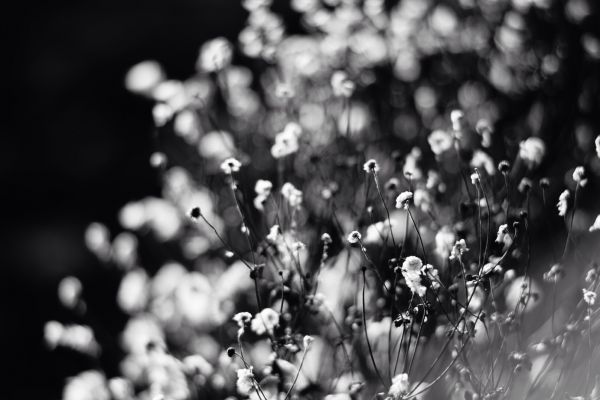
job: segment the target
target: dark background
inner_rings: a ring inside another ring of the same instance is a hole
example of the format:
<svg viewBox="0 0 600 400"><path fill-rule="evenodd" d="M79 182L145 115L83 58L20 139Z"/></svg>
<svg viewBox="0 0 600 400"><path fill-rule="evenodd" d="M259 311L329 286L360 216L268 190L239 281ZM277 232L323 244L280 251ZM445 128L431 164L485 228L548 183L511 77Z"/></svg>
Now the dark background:
<svg viewBox="0 0 600 400"><path fill-rule="evenodd" d="M65 320L56 298L56 285L64 275L73 274L81 278L91 302L101 303L115 297L113 293L106 293L107 281L117 282L83 247L83 231L91 221L100 221L117 231L116 213L127 201L159 193L157 181L147 161L152 151L151 103L128 93L123 86L124 75L130 66L146 59L156 59L164 66L169 77L183 79L192 74L199 47L203 41L220 35L234 40L244 21L245 13L236 0L149 0L142 2L125 0L80 1L16 2L18 8L2 14L11 37L8 55L4 60L11 70L4 78L8 87L7 102L0 147L0 174L4 212L0 224L2 283L2 363L8 372L5 383L0 386L0 399L59 399L66 376L76 373L90 362L66 351L50 352L44 349L42 337L44 322L49 319ZM108 318L112 304L90 304L90 308L103 311L97 317L109 333L124 321ZM116 349L107 349L108 357Z"/></svg>

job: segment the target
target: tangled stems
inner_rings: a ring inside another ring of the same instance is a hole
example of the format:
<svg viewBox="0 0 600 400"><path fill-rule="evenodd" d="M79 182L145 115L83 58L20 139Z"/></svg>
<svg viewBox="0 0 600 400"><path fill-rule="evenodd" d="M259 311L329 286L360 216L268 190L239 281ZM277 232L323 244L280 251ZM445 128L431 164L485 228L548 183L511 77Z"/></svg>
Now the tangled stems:
<svg viewBox="0 0 600 400"><path fill-rule="evenodd" d="M366 267L362 267L363 282L362 295L362 313L364 334L368 349L370 358L372 362L375 371L382 386L386 386L384 381L375 361L370 341L369 340L367 327L366 314L365 298L366 280Z"/></svg>

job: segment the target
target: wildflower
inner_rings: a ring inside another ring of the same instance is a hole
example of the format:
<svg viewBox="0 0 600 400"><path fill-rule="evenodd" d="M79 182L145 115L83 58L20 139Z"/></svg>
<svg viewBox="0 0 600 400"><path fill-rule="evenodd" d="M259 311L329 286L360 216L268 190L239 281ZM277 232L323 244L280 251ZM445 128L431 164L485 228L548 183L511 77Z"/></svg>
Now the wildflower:
<svg viewBox="0 0 600 400"><path fill-rule="evenodd" d="M544 142L542 139L535 137L531 137L521 142L519 146L519 156L525 163L530 170L536 167L541 163L546 151L546 147Z"/></svg>
<svg viewBox="0 0 600 400"><path fill-rule="evenodd" d="M493 159L486 153L480 150L475 150L472 158L470 163L471 167L484 169L489 176L494 175L496 171L495 168Z"/></svg>
<svg viewBox="0 0 600 400"><path fill-rule="evenodd" d="M590 307L594 306L596 299L596 293L593 291L584 288L582 289L583 293L583 299L586 304Z"/></svg>
<svg viewBox="0 0 600 400"><path fill-rule="evenodd" d="M438 156L452 148L453 143L453 139L451 135L447 132L442 130L434 130L428 137L428 142L431 149L434 154Z"/></svg>
<svg viewBox="0 0 600 400"><path fill-rule="evenodd" d="M108 387L112 397L115 400L128 400L134 398L134 389L132 383L128 380L123 378L117 377L113 377L108 382Z"/></svg>
<svg viewBox="0 0 600 400"><path fill-rule="evenodd" d="M394 177L392 177L385 183L384 188L386 191L391 192L395 192L399 187L400 183L398 179Z"/></svg>
<svg viewBox="0 0 600 400"><path fill-rule="evenodd" d="M404 395L408 393L409 389L409 385L408 374L403 373L396 376L392 379L392 384L389 389L388 393L392 398L394 400L400 400Z"/></svg>
<svg viewBox="0 0 600 400"><path fill-rule="evenodd" d="M347 240L350 244L354 244L358 243L361 239L362 236L361 235L358 231L353 231L348 235Z"/></svg>
<svg viewBox="0 0 600 400"><path fill-rule="evenodd" d="M245 396L248 396L250 392L253 388L254 382L254 376L252 371L252 367L248 368L242 368L237 370L237 378L236 385L238 393Z"/></svg>
<svg viewBox="0 0 600 400"><path fill-rule="evenodd" d="M539 184L542 189L546 189L549 188L550 184L550 182L548 178L544 177L545 178L540 179Z"/></svg>
<svg viewBox="0 0 600 400"><path fill-rule="evenodd" d="M251 330L258 335L262 335L266 333L272 335L275 327L279 324L279 313L270 308L265 308L254 316L254 318L251 323Z"/></svg>
<svg viewBox="0 0 600 400"><path fill-rule="evenodd" d="M231 43L223 37L218 37L207 42L203 45L200 51L200 54L197 65L199 69L208 72L216 72L221 70L230 65L233 57L233 49Z"/></svg>
<svg viewBox="0 0 600 400"><path fill-rule="evenodd" d="M63 392L63 400L110 400L111 396L108 390L106 380L103 374L97 371L91 370L82 372L75 377L69 378Z"/></svg>
<svg viewBox="0 0 600 400"><path fill-rule="evenodd" d="M498 229L497 237L495 241L497 243L504 243L507 235L508 235L509 232L507 224L502 224Z"/></svg>
<svg viewBox="0 0 600 400"><path fill-rule="evenodd" d="M64 307L71 309L75 308L79 304L83 287L80 281L74 277L70 276L61 280L58 287L58 296L61 303Z"/></svg>
<svg viewBox="0 0 600 400"><path fill-rule="evenodd" d="M363 166L363 170L368 173L374 173L379 171L379 166L376 160L372 159L369 159L369 160L365 162Z"/></svg>
<svg viewBox="0 0 600 400"><path fill-rule="evenodd" d="M587 184L587 178L585 178L585 170L583 166L579 166L577 167L576 167L573 173L573 180L579 185L583 187Z"/></svg>
<svg viewBox="0 0 600 400"><path fill-rule="evenodd" d="M230 157L232 158L228 158L221 163L220 167L222 171L226 174L232 174L233 172L237 172L240 170L241 164L237 159Z"/></svg>
<svg viewBox="0 0 600 400"><path fill-rule="evenodd" d="M440 288L440 284L439 271L430 264L427 264L423 266L421 271L428 276L431 282L431 285L432 289L436 290Z"/></svg>
<svg viewBox="0 0 600 400"><path fill-rule="evenodd" d="M292 184L288 182L282 186L281 191L283 197L287 200L290 207L295 208L299 207L302 203L303 199L303 192L295 188L296 187Z"/></svg>
<svg viewBox="0 0 600 400"><path fill-rule="evenodd" d="M252 317L251 313L245 312L241 312L236 314L235 314L232 319L237 323L240 328L244 328L247 323L251 321Z"/></svg>
<svg viewBox="0 0 600 400"><path fill-rule="evenodd" d="M498 164L498 169L502 174L506 174L509 172L510 168L510 164L508 161L504 160Z"/></svg>
<svg viewBox="0 0 600 400"><path fill-rule="evenodd" d="M404 210L408 209L410 200L414 199L413 198L413 193L410 191L405 191L401 193L400 193L396 200L396 208L400 209L401 208L406 209Z"/></svg>
<svg viewBox="0 0 600 400"><path fill-rule="evenodd" d="M600 135L598 135L595 140L596 153L597 153L598 158L600 158Z"/></svg>
<svg viewBox="0 0 600 400"><path fill-rule="evenodd" d="M453 110L450 115L450 117L452 124L452 129L457 132L462 130L463 127L462 124L464 117L464 113L460 110Z"/></svg>
<svg viewBox="0 0 600 400"><path fill-rule="evenodd" d="M404 260L401 270L402 274L405 280L407 285L413 294L417 294L418 296L423 297L426 292L426 288L422 285L421 280L421 269L423 265L421 259L415 256L409 256Z"/></svg>
<svg viewBox="0 0 600 400"><path fill-rule="evenodd" d="M543 274L543 279L548 282L555 283L559 281L562 277L564 275L564 271L561 265L559 264L555 264L551 266L550 270L549 270Z"/></svg>
<svg viewBox="0 0 600 400"><path fill-rule="evenodd" d="M587 271L585 279L585 282L590 283L596 280L597 276L597 271L593 268L592 268Z"/></svg>
<svg viewBox="0 0 600 400"><path fill-rule="evenodd" d="M285 127L283 131L277 134L275 138L275 142L271 149L271 153L274 158L278 159L287 156L296 152L299 148L299 143L298 139L302 132L301 126L293 122L289 122Z"/></svg>
<svg viewBox="0 0 600 400"><path fill-rule="evenodd" d="M326 244L330 244L332 243L332 239L330 235L327 233L323 233L321 237L321 241L322 241Z"/></svg>
<svg viewBox="0 0 600 400"><path fill-rule="evenodd" d="M254 198L253 203L254 207L258 210L260 211L264 211L264 207L267 201L267 198L269 197L262 195L258 195Z"/></svg>
<svg viewBox="0 0 600 400"><path fill-rule="evenodd" d="M451 251L450 257L449 257L451 260L458 259L463 255L463 253L469 250L466 245L466 243L464 239L459 239L461 240L456 241Z"/></svg>
<svg viewBox="0 0 600 400"><path fill-rule="evenodd" d="M520 182L518 186L518 188L519 192L524 193L528 193L532 186L532 183L530 179L526 177L523 177Z"/></svg>
<svg viewBox="0 0 600 400"><path fill-rule="evenodd" d="M479 180L479 176L477 172L475 172L471 174L470 177L472 184L476 186L480 179Z"/></svg>
<svg viewBox="0 0 600 400"><path fill-rule="evenodd" d="M560 216L564 217L565 216L568 209L568 200L570 197L570 193L568 189L566 189L560 194L558 203L557 204L558 211L559 215Z"/></svg>
<svg viewBox="0 0 600 400"><path fill-rule="evenodd" d="M121 281L117 295L117 301L122 310L130 314L133 314L143 310L147 303L149 294L149 279L146 271L142 268L135 268L126 274Z"/></svg>
<svg viewBox="0 0 600 400"><path fill-rule="evenodd" d="M273 225L270 229L269 233L266 237L266 240L272 243L274 243L277 241L279 234L279 225Z"/></svg>
<svg viewBox="0 0 600 400"><path fill-rule="evenodd" d="M343 71L335 71L332 75L331 80L331 84L334 96L347 98L351 97L355 89L355 85L353 81L348 78L347 74Z"/></svg>
<svg viewBox="0 0 600 400"><path fill-rule="evenodd" d="M450 254L456 239L454 232L447 226L443 226L435 235L435 245L436 243L435 251L440 257L444 259L450 256Z"/></svg>
<svg viewBox="0 0 600 400"><path fill-rule="evenodd" d="M134 93L149 95L165 78L161 65L155 61L143 61L131 67L127 73L125 80L125 85L128 90Z"/></svg>
<svg viewBox="0 0 600 400"><path fill-rule="evenodd" d="M303 345L305 349L308 349L313 342L314 342L314 338L312 336L306 335L305 335L303 339Z"/></svg>
<svg viewBox="0 0 600 400"><path fill-rule="evenodd" d="M258 195L267 197L266 196L270 195L273 186L272 182L266 180L258 179L255 185L255 191Z"/></svg>
<svg viewBox="0 0 600 400"><path fill-rule="evenodd" d="M598 215L597 215L595 220L593 224L590 226L589 231L590 232L592 232L600 230L600 214Z"/></svg>
<svg viewBox="0 0 600 400"><path fill-rule="evenodd" d="M492 143L492 139L493 129L489 121L484 119L480 119L477 123L475 129L477 133L481 136L482 140L482 146L485 148L489 148Z"/></svg>

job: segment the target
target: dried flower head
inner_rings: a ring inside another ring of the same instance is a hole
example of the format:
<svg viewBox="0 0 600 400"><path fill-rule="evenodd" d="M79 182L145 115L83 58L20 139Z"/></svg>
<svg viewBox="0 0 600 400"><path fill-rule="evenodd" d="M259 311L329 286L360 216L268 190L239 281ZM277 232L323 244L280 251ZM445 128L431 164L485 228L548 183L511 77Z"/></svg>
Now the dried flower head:
<svg viewBox="0 0 600 400"><path fill-rule="evenodd" d="M560 216L564 217L566 215L568 208L568 201L570 197L570 193L568 189L566 189L560 194L558 203L557 204L558 211L559 215Z"/></svg>

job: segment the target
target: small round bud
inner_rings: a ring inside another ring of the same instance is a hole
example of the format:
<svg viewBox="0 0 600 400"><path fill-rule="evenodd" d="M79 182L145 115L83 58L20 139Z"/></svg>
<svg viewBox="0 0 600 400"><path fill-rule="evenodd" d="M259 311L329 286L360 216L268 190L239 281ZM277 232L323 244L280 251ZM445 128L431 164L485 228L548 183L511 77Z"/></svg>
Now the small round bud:
<svg viewBox="0 0 600 400"><path fill-rule="evenodd" d="M510 164L508 161L504 160L498 164L498 169L501 173L505 174L509 172L510 168Z"/></svg>
<svg viewBox="0 0 600 400"><path fill-rule="evenodd" d="M227 353L228 357L232 358L233 356L234 358L235 353L235 349L233 347L229 347L228 349L227 347Z"/></svg>
<svg viewBox="0 0 600 400"><path fill-rule="evenodd" d="M540 178L539 184L542 189L545 189L549 188L550 184L549 178L545 177L541 179Z"/></svg>
<svg viewBox="0 0 600 400"><path fill-rule="evenodd" d="M201 211L199 207L194 207L190 212L190 217L193 219L198 219L201 215Z"/></svg>

